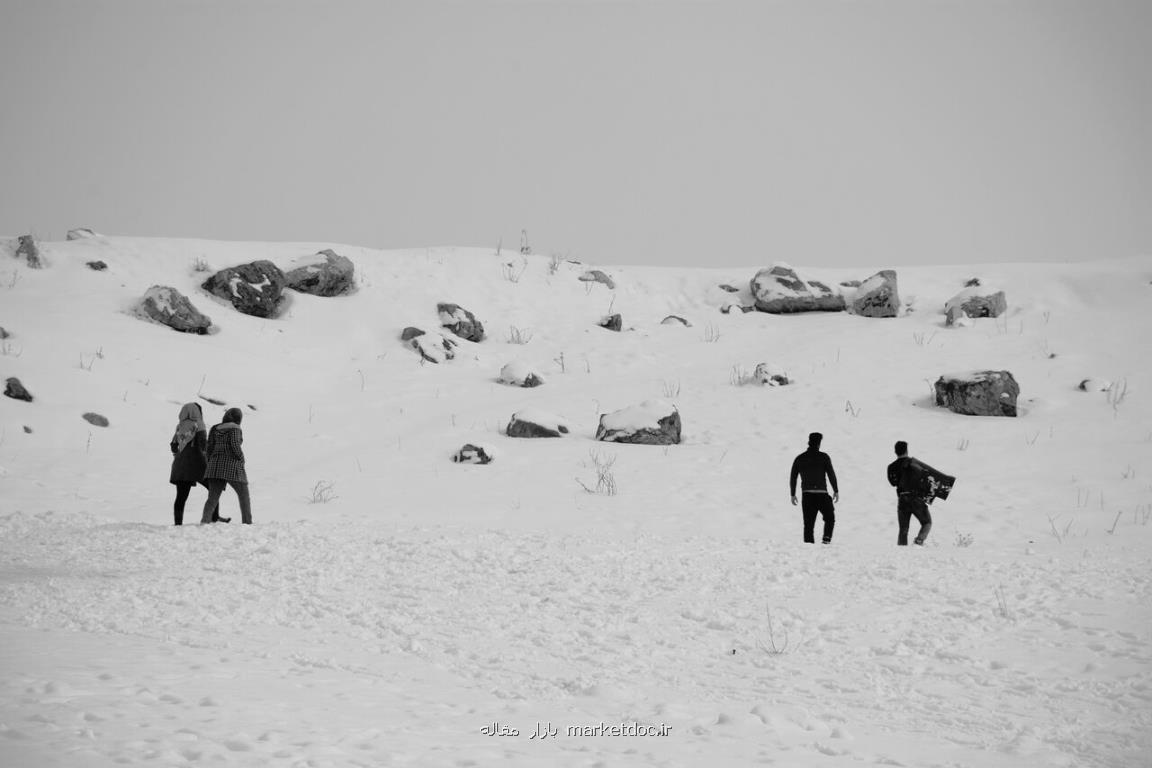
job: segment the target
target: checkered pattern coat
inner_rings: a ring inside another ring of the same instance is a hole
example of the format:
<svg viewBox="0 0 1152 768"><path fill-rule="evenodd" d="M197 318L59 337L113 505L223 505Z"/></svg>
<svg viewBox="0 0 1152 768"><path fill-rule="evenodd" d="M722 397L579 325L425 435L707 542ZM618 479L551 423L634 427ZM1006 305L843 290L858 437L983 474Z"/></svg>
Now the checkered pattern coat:
<svg viewBox="0 0 1152 768"><path fill-rule="evenodd" d="M244 455L241 447L243 438L240 425L232 423L221 423L212 427L208 435L207 446L208 463L204 476L205 480L222 480L247 484Z"/></svg>

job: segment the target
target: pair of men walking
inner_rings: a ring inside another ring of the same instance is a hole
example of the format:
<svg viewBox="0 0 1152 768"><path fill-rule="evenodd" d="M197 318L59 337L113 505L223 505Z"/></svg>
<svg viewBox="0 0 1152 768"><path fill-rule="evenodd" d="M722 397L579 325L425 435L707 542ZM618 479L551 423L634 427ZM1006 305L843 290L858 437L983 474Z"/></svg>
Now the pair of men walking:
<svg viewBox="0 0 1152 768"><path fill-rule="evenodd" d="M820 450L823 434L814 432L809 434L808 449L795 458L790 475L791 502L794 506L798 504L796 492L798 477L801 486L804 543L814 543L816 516L823 517L823 544L831 544L835 523L835 505L838 501L838 483L830 457ZM913 543L922 546L931 528L932 522L928 508L932 495L925 495L924 476L936 471L908 455L906 441L899 441L894 445L898 459L887 467L888 481L896 488L898 496L898 545L907 546L909 524L914 515L921 527ZM827 491L830 483L832 492Z"/></svg>

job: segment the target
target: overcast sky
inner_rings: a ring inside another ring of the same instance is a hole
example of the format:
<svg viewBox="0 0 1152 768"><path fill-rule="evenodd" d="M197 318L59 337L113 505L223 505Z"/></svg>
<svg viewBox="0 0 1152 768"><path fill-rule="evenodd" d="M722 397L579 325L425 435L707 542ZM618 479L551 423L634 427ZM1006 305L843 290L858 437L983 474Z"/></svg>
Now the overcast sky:
<svg viewBox="0 0 1152 768"><path fill-rule="evenodd" d="M776 260L819 266L1090 259L1152 253L1152 1L902 2L471 2L467 3L48 0L0 0L0 233L61 240L69 227L86 226L108 234L272 241L327 241L386 248L449 245L518 247L522 227L537 253L556 251L603 264L760 265Z"/></svg>

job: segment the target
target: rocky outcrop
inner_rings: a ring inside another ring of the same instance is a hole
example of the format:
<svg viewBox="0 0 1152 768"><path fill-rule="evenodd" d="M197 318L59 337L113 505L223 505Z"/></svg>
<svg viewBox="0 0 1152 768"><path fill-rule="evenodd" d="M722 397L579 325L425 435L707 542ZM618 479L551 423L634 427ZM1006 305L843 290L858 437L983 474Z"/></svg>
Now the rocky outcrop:
<svg viewBox="0 0 1152 768"><path fill-rule="evenodd" d="M437 310L442 326L449 329L452 333L461 338L475 342L481 342L485 337L485 332L482 324L473 313L454 303L437 303Z"/></svg>
<svg viewBox="0 0 1152 768"><path fill-rule="evenodd" d="M250 263L224 269L209 277L200 287L218 297L229 301L236 310L247 315L264 318L273 318L278 315L284 299L285 275L278 267L268 260L259 260Z"/></svg>
<svg viewBox="0 0 1152 768"><path fill-rule="evenodd" d="M354 266L351 260L326 248L313 256L297 260L292 268L285 275L286 287L299 292L324 297L333 297L349 294L355 290Z"/></svg>
<svg viewBox="0 0 1152 768"><path fill-rule="evenodd" d="M585 272L578 277L579 281L590 282L597 282L605 285L610 289L615 289L615 284L612 278L600 270L593 269Z"/></svg>
<svg viewBox="0 0 1152 768"><path fill-rule="evenodd" d="M973 318L998 317L1008 309L1004 291L992 291L984 289L978 286L974 286L963 290L946 302L945 307L945 314L954 314L954 309L959 308L969 317Z"/></svg>
<svg viewBox="0 0 1152 768"><path fill-rule="evenodd" d="M851 303L851 311L855 314L867 317L895 317L899 314L900 304L897 285L897 273L893 270L883 270L864 281L856 290Z"/></svg>
<svg viewBox="0 0 1152 768"><path fill-rule="evenodd" d="M751 281L750 286L757 310L770 313L789 313L819 311L843 311L847 308L844 296L820 282L802 280L795 270L786 264L774 264L773 266L759 271Z"/></svg>
<svg viewBox="0 0 1152 768"><path fill-rule="evenodd" d="M87 239L99 237L99 235L89 228L75 228L68 231L66 237L68 241Z"/></svg>
<svg viewBox="0 0 1152 768"><path fill-rule="evenodd" d="M485 465L489 463L493 460L493 455L491 450L486 446L480 446L471 443L463 445L453 456L452 460L457 463L465 463Z"/></svg>
<svg viewBox="0 0 1152 768"><path fill-rule="evenodd" d="M753 375L753 381L760 384L770 386L785 386L792 383L790 378L786 372L780 369L763 362L756 365Z"/></svg>
<svg viewBox="0 0 1152 768"><path fill-rule="evenodd" d="M691 323L681 316L673 315L669 315L661 321L661 325L677 325L687 327L691 327Z"/></svg>
<svg viewBox="0 0 1152 768"><path fill-rule="evenodd" d="M189 299L175 289L167 286L152 286L137 305L135 311L137 315L169 327L180 332L202 334L207 333L211 325L211 319L196 309Z"/></svg>
<svg viewBox="0 0 1152 768"><path fill-rule="evenodd" d="M437 364L446 360L453 360L458 342L439 333L429 334L418 328L408 327L402 331L401 339L406 345L417 351L423 361Z"/></svg>
<svg viewBox="0 0 1152 768"><path fill-rule="evenodd" d="M500 382L516 386L530 388L539 386L544 383L544 379L533 367L518 361L514 361L505 365L501 370L499 377Z"/></svg>
<svg viewBox="0 0 1152 768"><path fill-rule="evenodd" d="M666 445L677 444L681 442L681 420L679 412L673 404L665 400L650 400L643 403L600 416L596 439L608 442Z"/></svg>
<svg viewBox="0 0 1152 768"><path fill-rule="evenodd" d="M32 235L19 236L17 247L14 255L18 259L24 259L29 267L35 269L39 269L44 267L44 262L41 256L37 242Z"/></svg>
<svg viewBox="0 0 1152 768"><path fill-rule="evenodd" d="M507 437L526 438L556 438L568 434L570 430L564 420L554 414L535 409L520 410L513 415L506 429Z"/></svg>
<svg viewBox="0 0 1152 768"><path fill-rule="evenodd" d="M27 402L33 402L34 398L23 385L19 379L15 377L9 377L6 381L6 385L3 394L10 398Z"/></svg>
<svg viewBox="0 0 1152 768"><path fill-rule="evenodd" d="M82 418L89 423L95 426L102 427L109 427L109 422L107 418L99 414L91 412L87 412L82 415Z"/></svg>
<svg viewBox="0 0 1152 768"><path fill-rule="evenodd" d="M1018 384L1010 372L991 370L941 376L934 384L936 405L946 407L956 413L967 415L1017 417Z"/></svg>
<svg viewBox="0 0 1152 768"><path fill-rule="evenodd" d="M622 316L618 313L603 317L598 324L599 326L608 330L618 332L622 330Z"/></svg>

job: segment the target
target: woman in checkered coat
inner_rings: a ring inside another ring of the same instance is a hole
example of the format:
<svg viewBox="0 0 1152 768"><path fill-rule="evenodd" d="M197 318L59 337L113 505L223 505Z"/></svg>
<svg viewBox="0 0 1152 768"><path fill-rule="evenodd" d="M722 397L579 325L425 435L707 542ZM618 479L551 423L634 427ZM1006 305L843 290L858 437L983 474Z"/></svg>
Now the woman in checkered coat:
<svg viewBox="0 0 1152 768"><path fill-rule="evenodd" d="M236 491L239 498L243 524L251 524L252 520L244 455L241 447L243 439L240 424L244 413L238 408L230 408L225 412L222 422L212 427L207 437L207 465L204 477L209 489L209 496L204 508L201 524L213 522L212 514L227 484Z"/></svg>

